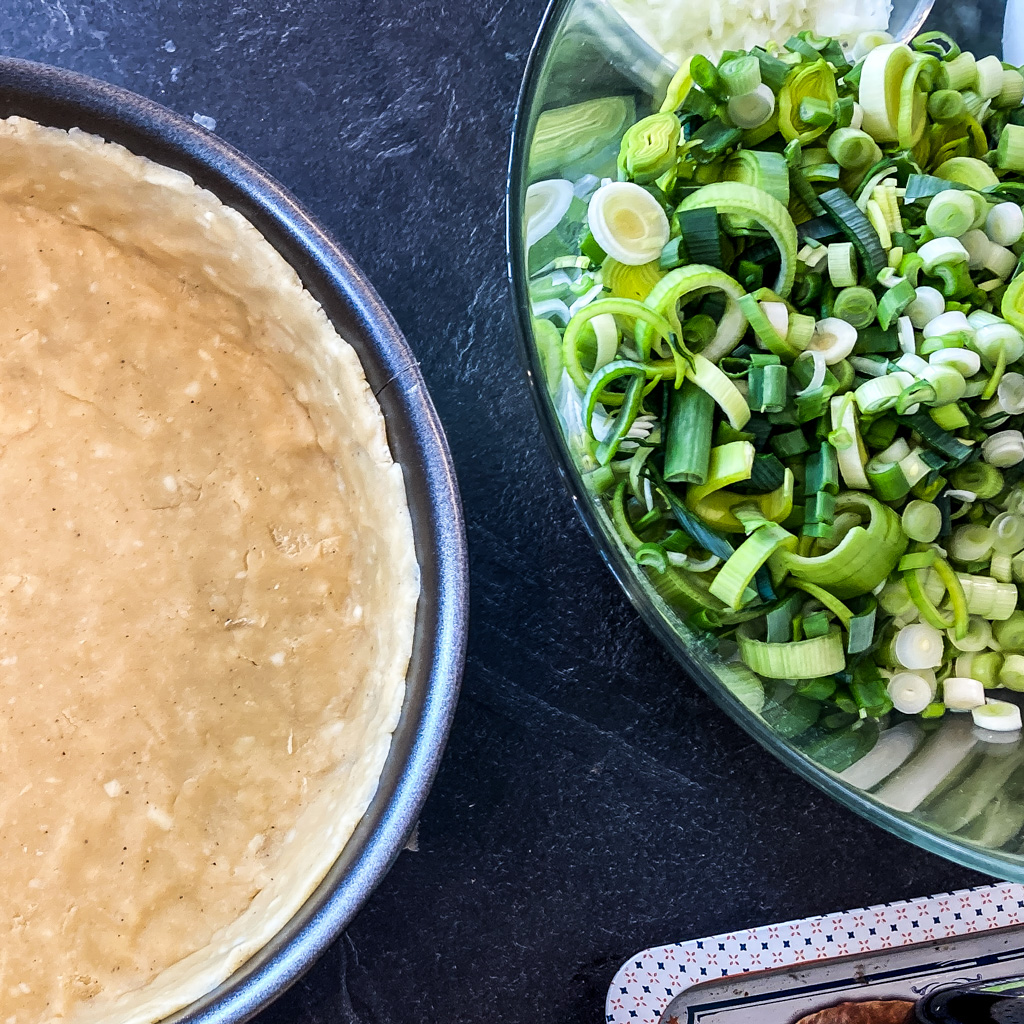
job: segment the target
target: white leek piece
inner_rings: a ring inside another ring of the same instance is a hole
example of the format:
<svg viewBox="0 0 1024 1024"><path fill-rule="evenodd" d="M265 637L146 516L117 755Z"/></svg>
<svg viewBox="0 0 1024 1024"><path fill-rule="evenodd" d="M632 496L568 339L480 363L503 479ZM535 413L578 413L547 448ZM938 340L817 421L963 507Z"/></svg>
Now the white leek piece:
<svg viewBox="0 0 1024 1024"><path fill-rule="evenodd" d="M924 262L924 270L931 275L939 265L953 265L968 261L969 255L963 244L956 238L943 236L932 239L919 248L918 253Z"/></svg>
<svg viewBox="0 0 1024 1024"><path fill-rule="evenodd" d="M981 364L980 354L972 350L964 348L943 348L935 351L929 357L929 363L933 365L941 365L953 367L966 378L970 377L979 372Z"/></svg>
<svg viewBox="0 0 1024 1024"><path fill-rule="evenodd" d="M1004 511L993 518L989 528L991 533L993 550L1000 554L1013 555L1024 549L1024 515L1008 511ZM1009 582L1008 579L1001 582Z"/></svg>
<svg viewBox="0 0 1024 1024"><path fill-rule="evenodd" d="M909 317L913 326L919 330L924 328L927 324L941 315L945 310L945 299L938 290L930 286L921 286L916 289L915 297L903 312Z"/></svg>
<svg viewBox="0 0 1024 1024"><path fill-rule="evenodd" d="M1004 202L995 205L989 212L986 220L985 233L990 240L999 245L1008 247L1017 243L1024 234L1024 212L1018 204L1011 202Z"/></svg>
<svg viewBox="0 0 1024 1024"><path fill-rule="evenodd" d="M985 704L985 690L982 682L973 678L957 676L950 676L943 683L943 701L948 709L952 711L969 711Z"/></svg>
<svg viewBox="0 0 1024 1024"><path fill-rule="evenodd" d="M975 332L964 313L958 310L943 312L929 320L923 327L922 332L926 339L956 335L966 343L974 338Z"/></svg>
<svg viewBox="0 0 1024 1024"><path fill-rule="evenodd" d="M950 189L935 194L929 203L926 213L926 224L936 236L945 236L958 237L970 231L976 215L975 206L969 195L962 190Z"/></svg>
<svg viewBox="0 0 1024 1024"><path fill-rule="evenodd" d="M984 266L990 250L993 244L993 240L986 232L979 229L972 229L960 236L960 241L967 252L969 268L973 270L979 269Z"/></svg>
<svg viewBox="0 0 1024 1024"><path fill-rule="evenodd" d="M900 467L908 484L913 487L932 472L932 467L922 458L922 451L921 447L916 447L906 456L900 460ZM907 409L907 415L913 415L919 408L918 404Z"/></svg>
<svg viewBox="0 0 1024 1024"><path fill-rule="evenodd" d="M887 683L887 692L896 710L906 714L919 714L931 703L934 695L933 688L925 677L908 671L896 673Z"/></svg>
<svg viewBox="0 0 1024 1024"><path fill-rule="evenodd" d="M785 339L789 329L789 310L785 302L763 301L759 304L766 317L771 325L781 338Z"/></svg>
<svg viewBox="0 0 1024 1024"><path fill-rule="evenodd" d="M942 632L927 623L915 623L900 630L895 639L893 651L900 664L908 670L937 668L941 665L944 645Z"/></svg>
<svg viewBox="0 0 1024 1024"><path fill-rule="evenodd" d="M798 356L797 361L810 359L813 364L812 373L807 385L802 389L796 392L797 397L816 391L824 383L827 366L823 355L816 351L804 351Z"/></svg>
<svg viewBox="0 0 1024 1024"><path fill-rule="evenodd" d="M827 365L832 365L848 357L852 352L856 344L858 336L857 330L847 321L834 317L830 317L819 321L815 325L813 334L807 350L821 352Z"/></svg>
<svg viewBox="0 0 1024 1024"><path fill-rule="evenodd" d="M619 345L619 334L614 316L610 312L593 317L590 323L596 337L596 354L594 366L594 372L614 360Z"/></svg>
<svg viewBox="0 0 1024 1024"><path fill-rule="evenodd" d="M526 244L528 248L555 229L567 212L574 197L573 182L563 179L550 179L532 184L527 189L525 204L526 236Z"/></svg>
<svg viewBox="0 0 1024 1024"><path fill-rule="evenodd" d="M1011 429L998 432L987 437L982 443L981 449L983 459L990 464L998 468L1005 468L1017 465L1024 460L1024 434L1019 430Z"/></svg>
<svg viewBox="0 0 1024 1024"><path fill-rule="evenodd" d="M1021 730L1022 726L1021 709L1015 704L1005 701L992 699L980 706L972 709L972 717L974 722L978 727L996 732L1013 732Z"/></svg>
<svg viewBox="0 0 1024 1024"><path fill-rule="evenodd" d="M856 285L858 281L856 257L852 242L836 242L828 245L826 250L829 278L836 288Z"/></svg>
<svg viewBox="0 0 1024 1024"><path fill-rule="evenodd" d="M862 68L859 89L859 102L863 109L863 129L879 143L897 142L898 138L897 125L900 106L900 88L905 75L913 60L913 53L907 45L900 43L891 43L874 47L867 55Z"/></svg>
<svg viewBox="0 0 1024 1024"><path fill-rule="evenodd" d="M597 244L609 255L623 264L636 266L656 260L669 239L670 229L666 214L654 196L637 184L630 182L609 182L596 191L588 207L588 224Z"/></svg>
<svg viewBox="0 0 1024 1024"><path fill-rule="evenodd" d="M928 361L919 356L915 353L905 353L896 361L896 365L901 369L917 377L929 367Z"/></svg>
<svg viewBox="0 0 1024 1024"><path fill-rule="evenodd" d="M854 392L855 400L862 414L874 414L893 407L906 387L903 374L887 374L870 378L859 385ZM893 444L900 443L907 449L902 455L909 454L909 450L904 439L900 438ZM899 461L903 455L889 461Z"/></svg>
<svg viewBox="0 0 1024 1024"><path fill-rule="evenodd" d="M1010 276L1017 266L1018 258L1010 249L993 243L989 248L983 262L983 267L998 277L1004 280Z"/></svg>
<svg viewBox="0 0 1024 1024"><path fill-rule="evenodd" d="M988 647L992 640L993 636L991 624L988 620L980 616L970 616L968 630L965 636L958 639L953 629L947 630L947 637L951 643L957 650L967 653L977 653Z"/></svg>
<svg viewBox="0 0 1024 1024"><path fill-rule="evenodd" d="M551 320L556 319L560 321L563 327L567 325L571 317L568 305L562 300L555 298L551 298L532 303L531 308L534 318Z"/></svg>
<svg viewBox="0 0 1024 1024"><path fill-rule="evenodd" d="M948 545L948 550L950 557L957 561L968 563L983 560L991 553L993 545L993 534L989 527L981 523L968 523L957 528L950 538Z"/></svg>
<svg viewBox="0 0 1024 1024"><path fill-rule="evenodd" d="M909 316L903 315L898 318L897 325L897 330L900 348L903 353L913 353L916 349L916 340L914 330L914 324Z"/></svg>
<svg viewBox="0 0 1024 1024"><path fill-rule="evenodd" d="M1012 325L996 318L995 322L988 323L977 328L972 345L980 354L988 367L995 366L1001 352L1006 366L1019 360L1024 353L1024 336Z"/></svg>
<svg viewBox="0 0 1024 1024"><path fill-rule="evenodd" d="M750 129L759 127L767 122L774 112L776 99L774 92L767 85L762 83L754 90L743 95L730 97L727 107L728 117L737 128Z"/></svg>
<svg viewBox="0 0 1024 1024"><path fill-rule="evenodd" d="M1003 79L1003 70L1002 63L999 58L993 55L989 55L977 61L976 66L977 81L975 88L982 100L990 100L998 96L1002 89Z"/></svg>
<svg viewBox="0 0 1024 1024"><path fill-rule="evenodd" d="M877 47L894 42L894 37L885 30L869 30L860 33L857 37L852 48L851 55L856 62Z"/></svg>
<svg viewBox="0 0 1024 1024"><path fill-rule="evenodd" d="M851 396L833 396L830 401L831 423L834 434L839 434L843 437L834 441L839 469L847 488L870 491L870 485L866 476L865 467L867 455L857 424L857 407Z"/></svg>
<svg viewBox="0 0 1024 1024"><path fill-rule="evenodd" d="M1017 415L1024 414L1024 375L1016 372L1005 373L1000 381L997 390L997 401L1002 411L1010 415Z"/></svg>

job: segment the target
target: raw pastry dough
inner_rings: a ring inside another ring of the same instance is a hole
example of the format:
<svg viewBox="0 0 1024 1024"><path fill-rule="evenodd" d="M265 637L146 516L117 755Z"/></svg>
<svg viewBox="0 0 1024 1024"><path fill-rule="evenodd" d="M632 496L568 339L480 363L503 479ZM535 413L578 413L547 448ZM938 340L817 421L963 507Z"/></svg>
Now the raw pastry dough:
<svg viewBox="0 0 1024 1024"><path fill-rule="evenodd" d="M79 131L63 132L14 118L0 122L0 783L0 1023L35 1024L57 1020L144 1024L159 1019L212 988L281 929L335 860L374 792L402 704L418 591L418 576L401 471L390 459L381 414L354 355L281 257L247 221L181 175Z"/></svg>

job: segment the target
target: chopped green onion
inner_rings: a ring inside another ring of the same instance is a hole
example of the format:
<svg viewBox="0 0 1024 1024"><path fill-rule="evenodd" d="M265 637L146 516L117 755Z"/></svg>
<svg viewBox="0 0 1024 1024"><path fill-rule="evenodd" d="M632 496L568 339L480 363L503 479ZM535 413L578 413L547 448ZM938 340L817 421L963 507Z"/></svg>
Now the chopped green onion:
<svg viewBox="0 0 1024 1024"><path fill-rule="evenodd" d="M963 573L957 573L965 594L969 613L973 615L978 615L991 620L1003 620L1008 618L1016 608L1017 600L1017 590L1013 584L1004 584L987 577Z"/></svg>
<svg viewBox="0 0 1024 1024"><path fill-rule="evenodd" d="M942 664L943 650L943 636L939 629L926 623L918 623L904 627L897 633L893 646L894 653L900 665L911 670L936 668ZM909 585L910 574L905 579Z"/></svg>
<svg viewBox="0 0 1024 1024"><path fill-rule="evenodd" d="M876 455L868 462L865 470L867 478L873 492L884 502L899 501L909 493L910 486L900 462L908 453L906 442L901 439L887 449Z"/></svg>
<svg viewBox="0 0 1024 1024"><path fill-rule="evenodd" d="M831 551L821 555L809 556L783 551L778 552L770 559L774 570L790 572L793 578L823 586L839 598L855 597L870 592L888 577L904 552L907 542L898 517L892 510L866 494L848 492L838 495L836 509L837 517L846 512L855 512L867 518L867 522L851 528Z"/></svg>
<svg viewBox="0 0 1024 1024"><path fill-rule="evenodd" d="M721 568L709 588L710 592L736 611L744 602L744 594L755 574L773 553L783 547L792 548L796 546L796 538L782 527L774 523L765 523L753 532Z"/></svg>
<svg viewBox="0 0 1024 1024"><path fill-rule="evenodd" d="M910 715L919 714L931 703L934 693L932 686L926 678L918 673L906 671L894 674L889 680L886 689L895 709L901 713Z"/></svg>
<svg viewBox="0 0 1024 1024"><path fill-rule="evenodd" d="M1019 107L1024 99L1024 77L1018 70L1006 69L1003 73L1003 78L999 94L993 100L993 106L998 109Z"/></svg>
<svg viewBox="0 0 1024 1024"><path fill-rule="evenodd" d="M1001 653L990 651L963 653L956 658L954 670L958 676L975 679L982 684L983 688L992 688L999 684L999 677L1003 661L1003 657Z"/></svg>
<svg viewBox="0 0 1024 1024"><path fill-rule="evenodd" d="M843 232L857 249L862 265L867 273L873 278L888 265L888 261L878 237L878 233L845 192L840 189L833 189L821 194L819 200Z"/></svg>
<svg viewBox="0 0 1024 1024"><path fill-rule="evenodd" d="M857 272L856 257L852 242L833 242L827 246L828 271L830 278L834 286L839 287L855 285L858 279Z"/></svg>
<svg viewBox="0 0 1024 1024"><path fill-rule="evenodd" d="M947 630L947 637L953 646L961 652L972 653L983 651L992 641L993 634L992 627L989 621L977 615L969 617L967 630L962 637L957 637L953 629Z"/></svg>
<svg viewBox="0 0 1024 1024"><path fill-rule="evenodd" d="M942 524L942 517L938 508L933 504L913 499L904 509L901 520L904 531L911 540L926 543L932 543L939 535Z"/></svg>
<svg viewBox="0 0 1024 1024"><path fill-rule="evenodd" d="M760 84L752 90L743 94L733 96L728 100L727 109L729 118L736 127L747 130L757 128L767 123L775 112L776 96L766 84Z"/></svg>
<svg viewBox="0 0 1024 1024"><path fill-rule="evenodd" d="M886 330L900 317L910 304L916 301L916 290L907 279L901 279L887 290L878 303L878 320L881 327Z"/></svg>
<svg viewBox="0 0 1024 1024"><path fill-rule="evenodd" d="M999 671L998 678L999 685L1016 692L1024 692L1024 656L1013 654L1006 656Z"/></svg>
<svg viewBox="0 0 1024 1024"><path fill-rule="evenodd" d="M982 458L989 464L998 468L1002 469L1014 466L1024 461L1024 435L1018 430L1012 429L998 432L987 436L981 446Z"/></svg>
<svg viewBox="0 0 1024 1024"><path fill-rule="evenodd" d="M1003 66L999 58L993 55L989 55L976 62L976 89L983 100L990 100L996 98L1002 90L1003 82Z"/></svg>
<svg viewBox="0 0 1024 1024"><path fill-rule="evenodd" d="M999 179L989 165L981 159L971 157L961 156L947 159L936 168L934 172L936 176L954 184L958 183L977 191L999 184Z"/></svg>
<svg viewBox="0 0 1024 1024"><path fill-rule="evenodd" d="M777 294L784 298L790 293L795 277L795 268L798 245L795 225L786 208L773 197L751 186L736 182L722 182L706 186L683 200L679 207L681 211L709 207L715 209L720 213L751 217L760 223L769 233L778 247L781 259L779 275L774 288Z"/></svg>
<svg viewBox="0 0 1024 1024"><path fill-rule="evenodd" d="M946 74L946 87L950 89L960 91L974 86L977 79L976 61L972 53L964 52L959 54L954 58L946 62L944 70Z"/></svg>
<svg viewBox="0 0 1024 1024"><path fill-rule="evenodd" d="M846 126L833 132L828 141L828 151L839 166L849 170L857 170L871 166L881 160L881 151L872 137L865 132Z"/></svg>
<svg viewBox="0 0 1024 1024"><path fill-rule="evenodd" d="M847 322L857 329L866 327L876 319L878 304L873 293L868 288L857 286L843 288L836 297L833 307L834 316Z"/></svg>
<svg viewBox="0 0 1024 1024"><path fill-rule="evenodd" d="M1013 512L1005 511L994 517L989 527L992 537L992 548L997 552L1013 555L1020 551L1024 550L1024 515Z"/></svg>
<svg viewBox="0 0 1024 1024"><path fill-rule="evenodd" d="M945 61L951 61L960 55L962 49L952 38L942 31L930 31L919 35L911 41L912 48L918 52L934 55Z"/></svg>
<svg viewBox="0 0 1024 1024"><path fill-rule="evenodd" d="M756 57L752 55L744 55L725 61L718 70L726 89L730 96L738 96L751 92L762 84L761 66Z"/></svg>
<svg viewBox="0 0 1024 1024"><path fill-rule="evenodd" d="M633 181L643 185L654 181L675 165L681 130L679 119L671 111L651 115L638 121L627 130L622 139L618 160L620 169Z"/></svg>
<svg viewBox="0 0 1024 1024"><path fill-rule="evenodd" d="M665 446L664 479L671 483L693 483L702 484L706 482L710 457L714 401L708 393L690 380L685 380L679 389L672 394Z"/></svg>
<svg viewBox="0 0 1024 1024"><path fill-rule="evenodd" d="M1024 612L1017 610L1004 620L996 622L992 628L994 637L998 650L1004 653L1024 654Z"/></svg>
<svg viewBox="0 0 1024 1024"><path fill-rule="evenodd" d="M797 642L769 643L757 639L751 623L742 623L737 630L737 641L741 658L746 665L759 675L779 679L808 679L835 675L844 669L846 662L839 626L833 626L825 636Z"/></svg>
<svg viewBox="0 0 1024 1024"><path fill-rule="evenodd" d="M588 207L588 222L596 242L609 255L626 265L638 265L657 260L669 238L669 224L663 209L656 199L639 185L631 182L609 182L594 192Z"/></svg>
<svg viewBox="0 0 1024 1024"><path fill-rule="evenodd" d="M723 180L734 181L753 186L777 199L783 205L788 205L790 197L788 168L783 154L769 151L743 149L736 152L727 159L722 169ZM744 218L738 222L747 227L756 223L753 219Z"/></svg>
<svg viewBox="0 0 1024 1024"><path fill-rule="evenodd" d="M674 316L680 302L702 298L710 294L722 294L725 299L725 310L719 322L716 334L703 351L705 357L714 360L719 359L733 349L745 332L746 320L736 301L743 292L738 283L722 271L698 264L678 268L665 275L652 289L645 300L645 305L658 312L663 317ZM645 322L637 327L637 340L643 351L648 353L651 342L651 334Z"/></svg>
<svg viewBox="0 0 1024 1024"><path fill-rule="evenodd" d="M959 91L951 89L943 89L932 93L928 98L927 105L927 112L934 121L941 124L957 123L963 120L966 110L966 106L963 96Z"/></svg>
<svg viewBox="0 0 1024 1024"><path fill-rule="evenodd" d="M981 681L973 678L952 676L943 681L943 701L949 710L962 711L967 711L981 707L985 704L984 686Z"/></svg>
<svg viewBox="0 0 1024 1024"><path fill-rule="evenodd" d="M926 216L926 223L936 236L947 236L960 237L972 227L976 215L974 205L968 194L960 190L948 189L935 195L929 203Z"/></svg>
<svg viewBox="0 0 1024 1024"><path fill-rule="evenodd" d="M1009 702L997 700L988 700L984 704L971 709L972 717L975 725L980 728L996 732L1019 732L1022 727L1021 709L1015 704Z"/></svg>
<svg viewBox="0 0 1024 1024"><path fill-rule="evenodd" d="M834 73L825 60L819 58L794 68L786 79L779 93L779 131L787 141L797 140L803 145L824 133L826 125L807 123L800 115L801 106L809 99L820 100L830 112L838 97Z"/></svg>

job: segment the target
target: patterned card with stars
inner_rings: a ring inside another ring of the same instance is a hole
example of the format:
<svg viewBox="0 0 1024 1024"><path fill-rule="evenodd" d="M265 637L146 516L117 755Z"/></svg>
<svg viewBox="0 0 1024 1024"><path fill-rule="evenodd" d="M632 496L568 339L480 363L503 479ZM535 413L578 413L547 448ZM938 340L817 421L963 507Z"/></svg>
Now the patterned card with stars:
<svg viewBox="0 0 1024 1024"><path fill-rule="evenodd" d="M786 1024L821 1007L848 999L918 998L938 985L1024 973L1024 929L1013 928L1024 923L1024 884L1000 884L784 923L648 949L630 958L618 971L609 989L606 1005L606 1024Z"/></svg>

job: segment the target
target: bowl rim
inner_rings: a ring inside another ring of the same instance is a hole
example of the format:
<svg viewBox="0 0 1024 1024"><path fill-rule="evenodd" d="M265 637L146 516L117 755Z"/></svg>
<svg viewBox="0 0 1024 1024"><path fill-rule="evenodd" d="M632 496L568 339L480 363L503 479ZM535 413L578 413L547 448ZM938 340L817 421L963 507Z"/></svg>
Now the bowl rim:
<svg viewBox="0 0 1024 1024"><path fill-rule="evenodd" d="M75 71L12 57L0 57L0 116L20 115L53 127L81 128L186 174L250 220L290 264L359 357L369 384L383 411L389 446L403 470L422 585L403 708L374 798L328 875L279 934L213 991L165 1019L168 1024L235 1024L250 1019L294 983L349 923L394 862L414 828L437 771L455 711L465 658L468 622L468 559L462 507L448 443L415 357L390 312L354 260L277 180L224 140L159 103L131 91Z"/></svg>
<svg viewBox="0 0 1024 1024"><path fill-rule="evenodd" d="M1024 858L1012 859L993 851L982 852L958 842L840 782L839 778L780 740L758 716L746 707L683 645L647 592L633 582L637 574L619 546L609 542L594 502L590 500L549 400L537 348L532 341L530 305L525 274L520 273L523 240L522 201L528 180L528 151L534 102L542 93L545 64L576 0L550 0L532 43L516 103L511 132L505 196L506 268L519 356L546 442L556 464L556 469L596 549L641 619L692 680L735 722L785 766L847 808L902 839L956 863L989 875L997 872L1007 880L1024 882Z"/></svg>

